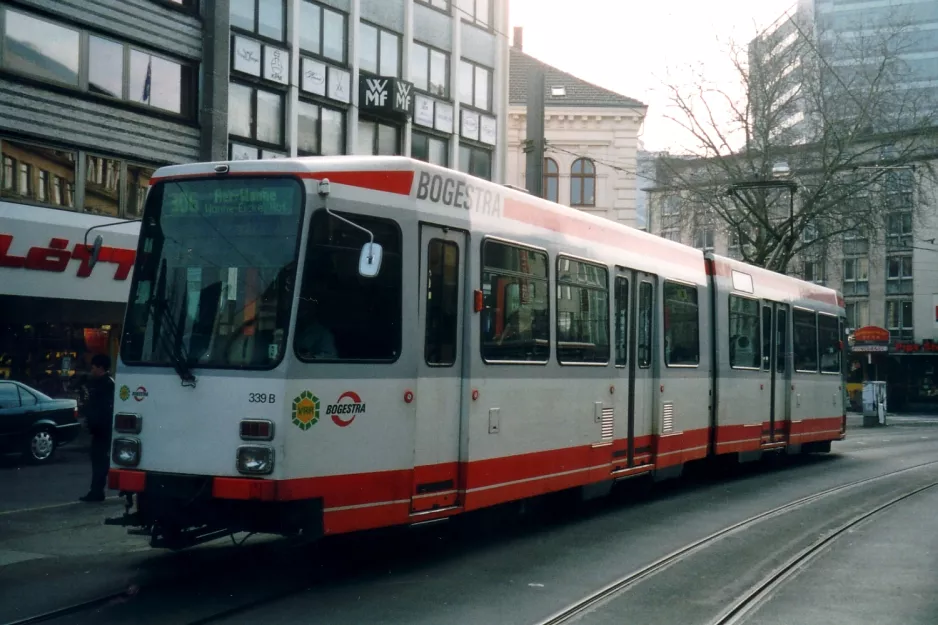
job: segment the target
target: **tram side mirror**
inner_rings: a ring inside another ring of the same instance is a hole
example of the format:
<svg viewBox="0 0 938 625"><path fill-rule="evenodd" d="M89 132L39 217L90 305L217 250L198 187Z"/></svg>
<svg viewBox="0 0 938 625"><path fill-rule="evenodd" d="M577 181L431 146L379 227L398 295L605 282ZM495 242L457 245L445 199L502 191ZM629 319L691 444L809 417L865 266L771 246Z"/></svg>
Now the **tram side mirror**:
<svg viewBox="0 0 938 625"><path fill-rule="evenodd" d="M89 269L93 269L97 263L99 259L103 244L103 238L101 235L97 235L94 240L90 256L88 263L89 265Z"/></svg>
<svg viewBox="0 0 938 625"><path fill-rule="evenodd" d="M380 270L383 256L383 249L381 245L373 242L369 242L364 244L361 251L359 263L359 273L362 277L369 278L373 278L377 276Z"/></svg>

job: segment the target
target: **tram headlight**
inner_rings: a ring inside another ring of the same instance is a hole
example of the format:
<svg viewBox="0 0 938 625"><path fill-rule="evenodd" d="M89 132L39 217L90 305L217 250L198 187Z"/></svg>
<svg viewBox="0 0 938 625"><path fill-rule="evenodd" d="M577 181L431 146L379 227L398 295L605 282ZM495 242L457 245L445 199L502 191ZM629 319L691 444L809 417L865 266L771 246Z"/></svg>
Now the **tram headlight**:
<svg viewBox="0 0 938 625"><path fill-rule="evenodd" d="M274 464L274 451L271 447L252 445L246 445L238 448L237 455L237 468L239 472L245 474L258 475L271 474Z"/></svg>
<svg viewBox="0 0 938 625"><path fill-rule="evenodd" d="M135 467L139 465L141 452L141 445L139 440L134 438L117 438L113 440L112 451L112 461L118 465L128 467Z"/></svg>

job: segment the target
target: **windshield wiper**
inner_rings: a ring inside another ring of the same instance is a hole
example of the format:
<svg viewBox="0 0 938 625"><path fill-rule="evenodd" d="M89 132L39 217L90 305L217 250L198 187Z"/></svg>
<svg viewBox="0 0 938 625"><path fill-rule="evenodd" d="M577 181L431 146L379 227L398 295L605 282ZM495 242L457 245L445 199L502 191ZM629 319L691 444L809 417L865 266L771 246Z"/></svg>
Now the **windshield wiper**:
<svg viewBox="0 0 938 625"><path fill-rule="evenodd" d="M197 381L191 370L188 354L181 344L181 337L178 326L174 321L167 307L161 303L160 298L152 297L149 303L149 314L158 324L154 329L160 333L160 339L163 348L169 355L172 366L179 377L183 386L195 387Z"/></svg>

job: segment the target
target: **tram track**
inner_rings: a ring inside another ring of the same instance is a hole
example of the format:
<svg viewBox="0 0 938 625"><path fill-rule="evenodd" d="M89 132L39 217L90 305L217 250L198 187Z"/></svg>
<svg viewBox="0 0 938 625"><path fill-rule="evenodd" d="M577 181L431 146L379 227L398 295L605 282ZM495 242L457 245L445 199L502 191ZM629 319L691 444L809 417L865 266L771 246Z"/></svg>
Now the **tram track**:
<svg viewBox="0 0 938 625"><path fill-rule="evenodd" d="M727 537L745 530L765 521L805 507L811 504L840 493L907 473L938 465L938 460L921 463L832 487L786 503L733 524L688 544L649 564L616 580L596 592L542 620L536 625L557 625L574 621L580 616L603 603ZM921 491L938 484L937 482L899 497L855 519L849 527L842 527L811 551L797 554L786 570L782 567L755 587L729 611L711 625L726 625L738 623L737 616L746 614L752 606L760 601L795 568L808 560L836 537L873 515ZM1 625L31 625L41 623L52 623L132 601L138 596L150 593L170 584L156 583L150 585L134 586L21 619L7 622ZM187 620L188 625L209 625L284 600L302 593L311 586L308 580L302 584L265 595L198 618Z"/></svg>
<svg viewBox="0 0 938 625"><path fill-rule="evenodd" d="M875 476L832 487L787 503L733 524L686 545L626 575L539 621L535 625L560 625L574 622L587 613L619 596L652 577L704 550L724 539L770 519L804 508L811 504L852 489L884 480L906 473L938 465L938 461L929 461ZM791 575L794 570L817 554L839 536L871 517L904 500L938 484L934 482L906 493L853 518L800 552L770 574L744 594L711 625L734 625L775 588Z"/></svg>

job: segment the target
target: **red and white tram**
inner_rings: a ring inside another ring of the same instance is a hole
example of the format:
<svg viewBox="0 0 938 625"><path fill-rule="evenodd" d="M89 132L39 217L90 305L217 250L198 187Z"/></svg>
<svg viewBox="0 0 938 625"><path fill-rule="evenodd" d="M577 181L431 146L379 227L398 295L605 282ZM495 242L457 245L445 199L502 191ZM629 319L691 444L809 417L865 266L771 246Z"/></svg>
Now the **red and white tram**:
<svg viewBox="0 0 938 625"><path fill-rule="evenodd" d="M330 534L426 521L559 490L610 485L617 479L649 473L666 478L691 461L724 454L750 460L767 451L825 451L846 432L841 367L843 301L835 291L694 249L456 172L404 158L340 157L182 165L156 172L143 219L118 368L110 487L137 494L137 511L124 522L147 527L157 545L180 547L231 531Z"/></svg>

